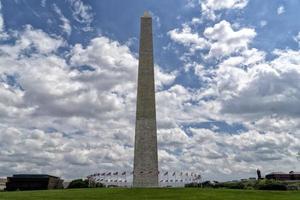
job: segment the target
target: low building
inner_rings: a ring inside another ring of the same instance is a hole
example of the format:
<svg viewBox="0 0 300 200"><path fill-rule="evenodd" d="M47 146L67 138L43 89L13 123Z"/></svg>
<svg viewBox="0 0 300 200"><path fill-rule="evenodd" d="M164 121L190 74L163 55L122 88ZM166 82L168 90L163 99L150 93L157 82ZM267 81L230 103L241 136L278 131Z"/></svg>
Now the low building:
<svg viewBox="0 0 300 200"><path fill-rule="evenodd" d="M7 180L6 178L0 178L0 191L5 189Z"/></svg>
<svg viewBox="0 0 300 200"><path fill-rule="evenodd" d="M300 173L298 172L294 172L292 171L288 173L278 172L273 172L269 174L266 175L266 179L271 179L281 181L300 181Z"/></svg>
<svg viewBox="0 0 300 200"><path fill-rule="evenodd" d="M13 177L8 177L7 180L6 185L6 189L7 191L26 190L37 190L58 189L62 189L63 187L63 180L58 177L42 174L20 174L16 175L11 176Z"/></svg>

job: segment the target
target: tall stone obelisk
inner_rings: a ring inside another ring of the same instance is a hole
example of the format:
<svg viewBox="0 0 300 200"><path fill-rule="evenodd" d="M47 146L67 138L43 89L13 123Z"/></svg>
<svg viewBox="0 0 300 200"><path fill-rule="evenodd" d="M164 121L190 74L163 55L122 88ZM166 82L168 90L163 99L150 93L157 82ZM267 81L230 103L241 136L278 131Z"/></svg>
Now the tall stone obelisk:
<svg viewBox="0 0 300 200"><path fill-rule="evenodd" d="M137 97L136 118L135 137L134 160L133 187L158 187L158 166L157 143L156 113L155 102L155 94L154 73L153 50L152 25L152 19L148 12L145 12L141 19L140 39L139 56L138 78Z"/></svg>

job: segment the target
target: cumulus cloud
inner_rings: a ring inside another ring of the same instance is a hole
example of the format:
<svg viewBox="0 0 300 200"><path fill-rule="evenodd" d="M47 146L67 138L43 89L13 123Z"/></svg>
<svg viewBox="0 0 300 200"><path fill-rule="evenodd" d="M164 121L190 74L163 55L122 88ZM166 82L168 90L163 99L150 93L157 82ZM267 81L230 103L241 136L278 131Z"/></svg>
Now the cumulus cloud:
<svg viewBox="0 0 300 200"><path fill-rule="evenodd" d="M223 87L224 91L231 91L230 98L224 102L224 106L223 111L226 112L240 113L244 115L253 115L258 118L261 115L270 115L274 114L282 116L289 116L291 117L298 116L299 111L295 108L298 103L300 89L295 83L299 81L300 76L299 69L299 60L296 59L299 53L291 50L287 51L275 51L275 53L278 57L271 62L256 65L246 71L243 70L238 73L238 68L228 69L230 68L224 69L224 74L230 74L236 77L235 82L236 85L232 85L232 87Z"/></svg>
<svg viewBox="0 0 300 200"><path fill-rule="evenodd" d="M91 82L96 85L100 88L112 88L121 81L130 80L127 84L131 88L133 83L135 83L137 60L130 52L129 47L120 45L117 41L112 41L105 37L99 37L91 40L90 45L85 48L80 44L75 45L72 51L72 56L70 60L71 64L78 67L83 66L90 66L94 71L86 71L83 76L78 77L81 81Z"/></svg>
<svg viewBox="0 0 300 200"><path fill-rule="evenodd" d="M192 31L191 27L187 26L189 25L184 25L182 29L174 29L168 32L168 34L172 40L187 47L189 47L189 49L191 52L195 52L196 50L200 50L208 47L208 43L205 38L201 37L198 33Z"/></svg>
<svg viewBox="0 0 300 200"><path fill-rule="evenodd" d="M202 15L209 19L214 20L218 19L217 18L216 11L218 11L226 9L242 9L247 6L248 2L248 0L205 0L201 2L201 5Z"/></svg>
<svg viewBox="0 0 300 200"><path fill-rule="evenodd" d="M59 48L64 46L66 42L58 36L48 34L43 31L28 25L22 31L17 33L12 44L0 45L0 90L1 94L0 103L1 122L0 120L1 138L6 137L5 141L1 142L1 162L0 167L3 177L9 173L51 173L67 177L84 176L100 168L103 170L132 169L134 122L136 90L136 80L138 61L134 54L127 46L103 36L94 38L86 45L76 44L66 52L67 58L57 54ZM162 89L173 82L176 76L174 72L166 73L157 65L155 69L157 87Z"/></svg>
<svg viewBox="0 0 300 200"><path fill-rule="evenodd" d="M273 166L264 164L266 162L278 163L281 167L281 170L288 170L287 166L282 163L286 162L295 164L297 162L294 156L298 150L296 146L299 139L293 135L287 133L283 134L279 134L272 132L265 134L261 134L256 131L249 131L236 135L228 135L221 133L216 133L207 129L190 128L189 131L191 135L188 139L188 141L184 140L184 147L182 148L182 156L177 157L176 163L182 168L192 165L196 169L202 169L206 176L211 175L214 173L223 174L224 178L229 173L231 178L233 173L244 173L242 174L254 173L258 166L260 169L263 165L263 171L270 171L275 170Z"/></svg>
<svg viewBox="0 0 300 200"><path fill-rule="evenodd" d="M299 115L299 111L297 108L300 89L296 83L300 77L299 70L299 51L291 50L274 50L275 59L268 61L265 60L265 53L254 49L250 49L237 56L232 56L221 61L215 69L206 69L200 65L195 65L195 74L202 78L208 72L212 74L206 87L199 94L207 99L212 99L208 102L216 109L211 110L219 117L219 120L224 120L228 122L236 122L243 123L248 130L255 130L261 133L265 133L272 132L277 134L290 133L290 137L298 138L298 129L300 124ZM292 159L292 155L288 155ZM207 110L207 107L202 108ZM210 115L215 118L217 117Z"/></svg>
<svg viewBox="0 0 300 200"><path fill-rule="evenodd" d="M215 58L219 59L230 55L240 53L245 51L249 49L249 45L253 39L256 35L256 30L249 28L240 28L239 30L235 30L229 22L223 20L211 27L207 27L204 31L202 36L196 32L189 26L185 24L182 29L174 29L168 32L168 34L173 41L187 47L190 52L194 54L196 50L210 50L206 58Z"/></svg>
<svg viewBox="0 0 300 200"><path fill-rule="evenodd" d="M254 29L247 28L243 28L239 30L235 31L232 27L230 23L224 20L216 24L212 27L205 28L204 35L211 43L211 45L208 57L212 57L211 58L215 57L217 58L229 55L247 49L249 44L256 35L256 33Z"/></svg>
<svg viewBox="0 0 300 200"><path fill-rule="evenodd" d="M46 33L41 30L34 30L32 26L28 25L24 27L26 28L20 36L20 39L16 42L17 44L15 49L19 51L30 50L36 51L39 53L45 54L50 53L55 51L64 44L64 41L60 38L56 36L57 37L49 37ZM14 50L14 47L10 48ZM16 53L18 52L13 52Z"/></svg>
<svg viewBox="0 0 300 200"><path fill-rule="evenodd" d="M48 173L69 178L84 176L99 170L132 170L136 84L138 61L136 56L128 46L104 36L98 36L83 44L79 43L69 46L63 38L28 25L11 37L14 42L0 45L0 135L1 139L0 144L0 175L4 176L14 173ZM197 18L190 23L167 33L172 40L186 47L188 52L194 55L203 50L208 52L205 58L214 58L215 63L207 64L205 59L201 62L186 60L185 66L192 69L201 82L201 87L189 88L178 81L179 72L166 71L159 66L155 66L159 159L160 168L167 170L194 170L204 173L204 178L213 178L220 179L220 173L225 180L253 174L258 167L266 171L280 170L289 171L289 166L298 166L296 156L299 151L299 132L300 122L298 105L299 94L299 50L274 50L274 58L267 61L265 52L251 47L251 43L256 34L254 28L236 27L224 20L204 29L203 34L193 30L192 23L200 23ZM248 1L203 1L213 13L231 7L238 9L245 7ZM84 8L85 4L80 1L69 1L79 9L75 13L79 23L88 24L92 22L91 8ZM235 122L242 125L243 130L232 132L221 127L226 125L234 127ZM210 123L209 128L201 128L202 123ZM63 54L58 52L63 49L67 49Z"/></svg>
<svg viewBox="0 0 300 200"><path fill-rule="evenodd" d="M175 80L177 76L177 72L176 71L168 73L163 71L159 66L155 66L155 82L156 90L158 91L163 89L165 87L163 86L168 86L172 84Z"/></svg>
<svg viewBox="0 0 300 200"><path fill-rule="evenodd" d="M184 88L181 96L186 98L181 105L188 105L191 100L196 101L199 106L193 109L200 109L202 113L189 112L193 117L201 116L198 121L212 119L229 123L241 123L246 129L236 135L220 135L218 127L212 128L210 130L193 128L193 121L187 118L165 121L164 127L174 128L179 124L184 124L192 127L184 132L190 136L183 148L189 149L182 152L179 163L184 162L187 166L192 163L199 163L192 165L200 170L204 166L209 166L202 170L211 176L213 171L219 173L231 175L242 171L244 175L257 168L262 168L266 171L290 171L285 162L296 169L297 161L296 156L299 149L295 144L299 139L299 112L297 108L300 90L297 84L300 80L299 67L299 50L273 50L273 59L266 60L266 52L250 47L257 32L252 28L240 27L235 28L228 22L223 20L211 27L205 29L202 36L191 28L188 33L194 33L198 37L204 38L208 44L203 50L208 50L207 59L201 62L190 59L184 60L186 68L192 68L194 73L204 85L194 90ZM186 46L188 50L193 49L192 45L182 40L174 40L170 34L171 39ZM202 144L202 141L213 141L215 142ZM195 152L191 153L191 149L199 149ZM178 28L172 31L179 34ZM211 58L216 58L212 65ZM298 39L296 35L294 39L296 43ZM193 141L197 142L198 146L194 145ZM208 150L203 146L209 146ZM276 163L276 169L272 166ZM188 40L193 42L198 40Z"/></svg>
<svg viewBox="0 0 300 200"><path fill-rule="evenodd" d="M10 171L2 171L2 173L15 172L52 173L69 177L74 177L73 171L77 171L81 176L85 176L100 165L102 169L112 169L112 165L117 168L131 168L133 133L134 100L135 96L134 89L135 78L134 73L130 77L121 69L131 67L136 70L136 60L128 50L126 58L132 58L132 65L127 65L126 59L117 64L112 62L116 68L108 77L103 76L98 78L104 82L85 83L84 79L93 76L87 72L81 72L66 63L65 59L54 55L55 49L40 49L34 40L25 44L36 46L39 50L17 60L13 54L22 50L15 51L1 58L1 67L3 74L13 74L20 88L15 88L7 83L4 78L0 88L2 96L0 106L7 112L1 112L3 116L1 121L2 127L1 134L10 134L5 144L17 143L8 147L3 147L6 151L1 153L1 169L11 165ZM39 38L45 40L57 40L41 32L31 28L25 30L16 43L20 46L13 46L9 48L24 49L23 41L25 36L39 33ZM111 87L102 87L101 84L112 79L117 79L122 73L126 75L124 79L114 83ZM108 52L105 57L99 58L99 62L108 63L114 59L118 59L119 55L115 57ZM104 45L114 47L108 39L104 39ZM115 46L115 50L128 49L120 45ZM4 68L8 63L12 64L10 68ZM99 74L95 72L96 76L102 76L99 68ZM73 53L72 58L77 56ZM47 56L43 55L47 51ZM15 167L13 163L18 163ZM126 157L127 161L122 159ZM88 165L90 169L86 170Z"/></svg>

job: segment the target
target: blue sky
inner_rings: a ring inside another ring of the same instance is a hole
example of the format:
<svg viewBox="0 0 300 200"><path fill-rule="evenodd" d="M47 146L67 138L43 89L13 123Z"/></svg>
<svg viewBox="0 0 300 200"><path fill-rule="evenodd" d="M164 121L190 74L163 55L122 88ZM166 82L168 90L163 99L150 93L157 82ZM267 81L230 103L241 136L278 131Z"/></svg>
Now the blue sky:
<svg viewBox="0 0 300 200"><path fill-rule="evenodd" d="M1 0L0 21L0 135L2 139L0 143L0 177L16 173L48 173L70 179L96 172L115 170L132 170L134 128L140 16L148 9L153 18L159 155L160 170L197 171L206 179L227 180L254 176L258 167L264 172L300 170L297 158L300 138L299 132L300 74L300 26L298 22L300 4L299 0L202 0L171 0L157 1L135 0L126 1L118 0L66 0L62 1L48 0Z"/></svg>

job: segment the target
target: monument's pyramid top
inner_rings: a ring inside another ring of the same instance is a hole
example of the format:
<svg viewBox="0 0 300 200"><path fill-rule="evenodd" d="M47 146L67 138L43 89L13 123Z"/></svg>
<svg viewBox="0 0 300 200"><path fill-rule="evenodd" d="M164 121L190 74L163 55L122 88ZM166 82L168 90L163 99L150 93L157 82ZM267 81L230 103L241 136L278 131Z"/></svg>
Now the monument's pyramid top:
<svg viewBox="0 0 300 200"><path fill-rule="evenodd" d="M151 16L149 12L147 11L145 11L143 17L150 18L151 18Z"/></svg>

